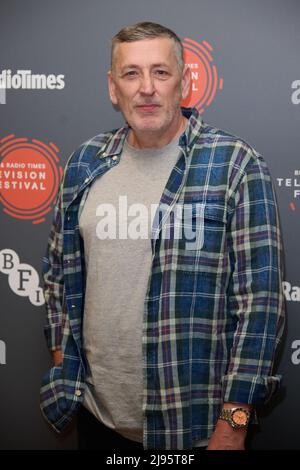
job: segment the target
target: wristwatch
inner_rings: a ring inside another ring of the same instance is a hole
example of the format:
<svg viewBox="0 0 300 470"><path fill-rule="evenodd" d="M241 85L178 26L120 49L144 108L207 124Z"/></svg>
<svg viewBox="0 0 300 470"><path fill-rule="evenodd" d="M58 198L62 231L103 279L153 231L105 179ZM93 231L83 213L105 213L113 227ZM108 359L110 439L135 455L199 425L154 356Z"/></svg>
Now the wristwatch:
<svg viewBox="0 0 300 470"><path fill-rule="evenodd" d="M238 408L225 409L223 408L218 418L226 421L230 424L233 429L240 429L247 428L249 421L250 417L250 413L247 409L240 407L236 407Z"/></svg>

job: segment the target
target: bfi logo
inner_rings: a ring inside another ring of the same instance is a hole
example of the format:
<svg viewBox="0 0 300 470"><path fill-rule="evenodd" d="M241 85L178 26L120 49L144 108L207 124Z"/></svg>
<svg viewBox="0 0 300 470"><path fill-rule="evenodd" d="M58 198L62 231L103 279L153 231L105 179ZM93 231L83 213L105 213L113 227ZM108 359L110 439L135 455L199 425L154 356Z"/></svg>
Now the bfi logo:
<svg viewBox="0 0 300 470"><path fill-rule="evenodd" d="M29 264L21 263L16 252L10 249L4 249L0 251L0 272L4 274L8 275L8 282L11 289L15 294L24 297L28 297L31 303L36 306L40 306L45 303L42 289L39 285L39 276L36 270L31 266Z"/></svg>

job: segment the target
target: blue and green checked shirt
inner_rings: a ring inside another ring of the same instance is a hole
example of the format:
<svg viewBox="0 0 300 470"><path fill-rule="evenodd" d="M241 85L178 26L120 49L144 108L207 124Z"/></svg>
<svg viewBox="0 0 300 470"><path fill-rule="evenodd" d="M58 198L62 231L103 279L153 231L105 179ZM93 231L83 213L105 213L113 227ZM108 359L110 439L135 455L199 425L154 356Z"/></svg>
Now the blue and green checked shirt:
<svg viewBox="0 0 300 470"><path fill-rule="evenodd" d="M282 289L282 247L275 196L268 169L261 155L241 139L206 124L195 109L181 108L189 122L179 141L181 153L171 173L160 200L165 215L156 219L152 240L152 264L144 306L143 331L143 383L144 449L190 449L196 441L209 439L214 429L223 401L258 405L266 403L279 386L281 377L272 375L275 352L282 334L284 323L284 307ZM43 378L41 390L41 408L45 417L57 431L63 430L84 400L86 366L83 350L82 331L85 285L85 269L83 245L79 230L79 215L92 182L119 163L128 126L114 131L98 135L80 146L68 160L57 201L46 255L43 260L44 290L47 309L46 337L50 350L63 349L63 363L52 367ZM190 245L184 237L174 236L186 223L197 229L197 245ZM174 215L175 204L190 208L190 219Z"/></svg>

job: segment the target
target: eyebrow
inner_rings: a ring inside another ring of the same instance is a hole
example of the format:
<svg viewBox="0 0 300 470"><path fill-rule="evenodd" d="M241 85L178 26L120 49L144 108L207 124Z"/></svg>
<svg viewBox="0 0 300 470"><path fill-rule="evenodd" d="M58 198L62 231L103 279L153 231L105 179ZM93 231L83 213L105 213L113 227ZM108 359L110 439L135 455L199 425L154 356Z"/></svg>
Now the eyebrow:
<svg viewBox="0 0 300 470"><path fill-rule="evenodd" d="M135 64L127 64L129 65L125 65L119 70L123 71L130 68L142 68L139 65ZM152 63L151 68L160 67L168 67L170 66L166 63L162 62L163 63L159 63L153 64Z"/></svg>

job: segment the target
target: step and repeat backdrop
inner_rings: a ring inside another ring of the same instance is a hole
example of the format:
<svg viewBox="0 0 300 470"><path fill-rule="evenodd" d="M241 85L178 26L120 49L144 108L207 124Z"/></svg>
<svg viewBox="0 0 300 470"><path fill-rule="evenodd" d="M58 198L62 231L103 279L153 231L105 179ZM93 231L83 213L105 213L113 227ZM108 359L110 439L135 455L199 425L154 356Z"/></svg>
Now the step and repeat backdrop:
<svg viewBox="0 0 300 470"><path fill-rule="evenodd" d="M283 376L283 385L277 397L262 411L260 427L250 434L249 446L253 449L300 449L298 426L300 415L299 397L300 389L300 243L300 63L299 56L300 34L300 2L296 0L125 0L86 0L63 0L41 1L1 0L0 29L0 195L1 226L0 265L1 304L0 319L0 449L76 449L76 431L74 426L63 436L56 435L42 417L39 407L39 390L41 378L51 364L43 333L45 314L41 270L52 216L53 206L64 166L71 152L90 137L123 124L122 116L114 110L109 101L106 77L110 62L110 40L123 26L146 20L157 22L171 28L183 39L186 61L192 71L192 90L187 105L197 106L206 122L242 137L263 155L271 171L279 205L285 251L286 266L284 288L287 310L287 327L276 370Z"/></svg>

